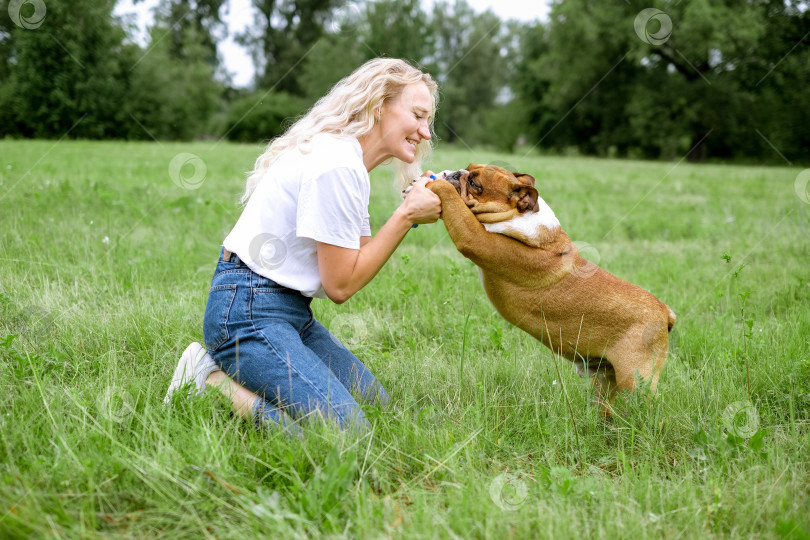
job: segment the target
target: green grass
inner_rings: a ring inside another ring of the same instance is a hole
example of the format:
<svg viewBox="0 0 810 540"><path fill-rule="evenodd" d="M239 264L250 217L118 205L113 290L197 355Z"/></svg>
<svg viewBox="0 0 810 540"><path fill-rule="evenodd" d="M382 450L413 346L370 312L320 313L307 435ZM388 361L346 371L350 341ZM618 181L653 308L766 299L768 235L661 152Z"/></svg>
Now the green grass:
<svg viewBox="0 0 810 540"><path fill-rule="evenodd" d="M434 171L499 160L531 174L573 240L591 244L587 252L604 268L653 292L679 315L653 409L638 391L623 399L624 414L604 422L588 403L588 387L567 363L497 316L482 290L476 268L456 252L441 223L413 229L377 279L344 305L314 301L316 316L347 341L394 398L389 409L370 412L374 430L362 436L312 428L303 440L293 440L273 430L260 431L236 418L212 395L161 403L178 356L190 341L201 341L202 315L219 245L238 216L243 179L261 147L245 145L0 141L0 537L167 537L574 538L810 537L810 504L810 206L797 197L793 183L801 169L662 163L508 155L441 148L430 165ZM170 179L169 162L182 151L200 156L207 169L201 188L185 190ZM387 170L372 173L372 229L379 228L398 202ZM732 414L750 398L752 409Z"/></svg>

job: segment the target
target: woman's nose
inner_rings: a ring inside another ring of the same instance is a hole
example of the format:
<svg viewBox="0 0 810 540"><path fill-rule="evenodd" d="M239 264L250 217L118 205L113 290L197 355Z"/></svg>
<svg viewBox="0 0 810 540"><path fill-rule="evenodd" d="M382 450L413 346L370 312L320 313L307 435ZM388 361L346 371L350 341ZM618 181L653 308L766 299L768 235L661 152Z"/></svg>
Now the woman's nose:
<svg viewBox="0 0 810 540"><path fill-rule="evenodd" d="M431 136L429 127L427 123L423 123L425 124L421 124L418 130L418 133L422 139L426 140L430 140Z"/></svg>

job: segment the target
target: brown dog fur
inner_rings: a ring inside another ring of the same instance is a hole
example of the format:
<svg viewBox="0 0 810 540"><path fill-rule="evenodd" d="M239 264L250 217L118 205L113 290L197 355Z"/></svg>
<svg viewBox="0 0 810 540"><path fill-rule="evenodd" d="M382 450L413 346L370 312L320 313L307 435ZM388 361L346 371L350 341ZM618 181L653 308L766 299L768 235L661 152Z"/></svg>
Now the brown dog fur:
<svg viewBox="0 0 810 540"><path fill-rule="evenodd" d="M578 364L578 371L593 375L592 381L603 416L610 415L612 401L617 390L632 390L639 375L654 392L668 352L668 334L675 322L675 314L652 294L613 275L580 257L577 247L559 225L539 226L528 236L525 231L509 230L502 233L487 232L483 223L503 223L513 218L541 211L553 213L538 196L532 177L493 166L470 164L465 171L448 176L453 183L442 178L427 184L442 200L442 218L449 234L460 253L475 263L481 270L485 290L494 307L506 320L530 334L555 352Z"/></svg>

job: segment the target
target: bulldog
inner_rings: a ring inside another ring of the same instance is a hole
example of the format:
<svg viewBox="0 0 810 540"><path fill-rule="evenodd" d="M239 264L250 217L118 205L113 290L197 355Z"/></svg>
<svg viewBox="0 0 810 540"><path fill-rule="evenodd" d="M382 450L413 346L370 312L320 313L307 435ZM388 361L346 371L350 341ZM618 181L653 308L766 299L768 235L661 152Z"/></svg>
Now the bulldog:
<svg viewBox="0 0 810 540"><path fill-rule="evenodd" d="M668 352L668 336L677 318L672 310L649 292L613 275L581 257L577 247L563 230L553 211L539 195L532 176L489 165L470 164L467 168L453 172L445 171L426 185L441 198L443 220L449 235L460 253L480 267L484 289L498 313L508 321L531 335L558 354L575 363L580 376L590 377L602 416L611 416L613 398L618 391L630 391L642 380L654 392Z"/></svg>

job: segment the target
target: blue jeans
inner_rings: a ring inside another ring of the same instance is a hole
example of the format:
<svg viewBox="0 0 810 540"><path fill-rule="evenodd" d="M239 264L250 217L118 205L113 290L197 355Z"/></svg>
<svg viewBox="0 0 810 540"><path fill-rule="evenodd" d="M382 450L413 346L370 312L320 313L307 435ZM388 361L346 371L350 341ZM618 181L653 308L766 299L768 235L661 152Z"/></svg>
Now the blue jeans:
<svg viewBox="0 0 810 540"><path fill-rule="evenodd" d="M255 273L233 254L230 261L223 261L222 250L212 281L204 316L203 329L205 345L214 360L227 375L262 398L254 410L258 423L286 424L282 411L297 420L309 416L316 416L335 421L343 428L353 424L361 430L369 425L352 392L362 401L381 406L388 402L389 396L368 369L314 317L310 308L311 298Z"/></svg>

